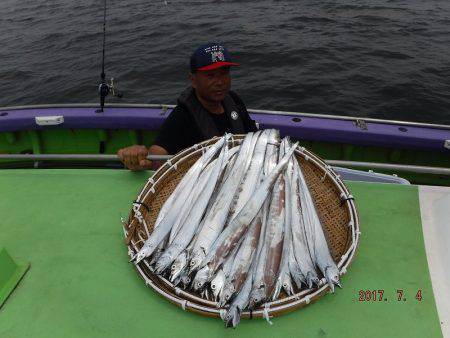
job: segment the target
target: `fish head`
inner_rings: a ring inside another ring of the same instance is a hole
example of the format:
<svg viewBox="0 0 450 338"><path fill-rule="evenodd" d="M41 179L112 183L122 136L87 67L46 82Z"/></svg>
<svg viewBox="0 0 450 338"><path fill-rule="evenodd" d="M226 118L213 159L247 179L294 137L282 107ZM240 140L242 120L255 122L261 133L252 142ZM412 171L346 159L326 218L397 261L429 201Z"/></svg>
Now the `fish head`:
<svg viewBox="0 0 450 338"><path fill-rule="evenodd" d="M258 287L252 290L250 295L249 302L249 306L248 304L249 309L253 309L263 302L265 299L265 286L262 282Z"/></svg>
<svg viewBox="0 0 450 338"><path fill-rule="evenodd" d="M202 298L209 300L210 300L209 295L209 293L208 288L204 288L202 292L201 293Z"/></svg>
<svg viewBox="0 0 450 338"><path fill-rule="evenodd" d="M152 266L154 266L158 260L162 253L162 251L158 251L153 254L152 259L151 259L149 264Z"/></svg>
<svg viewBox="0 0 450 338"><path fill-rule="evenodd" d="M150 255L149 252L150 251L147 246L144 245L141 249L133 258L133 259L135 262L137 264Z"/></svg>
<svg viewBox="0 0 450 338"><path fill-rule="evenodd" d="M162 254L160 258L158 260L155 265L155 272L156 274L160 274L169 267L169 266L173 260L170 255L170 254L166 252L167 253Z"/></svg>
<svg viewBox="0 0 450 338"><path fill-rule="evenodd" d="M220 295L220 299L219 306L222 307L230 301L236 291L234 285L231 283L227 283L223 288L223 289Z"/></svg>
<svg viewBox="0 0 450 338"><path fill-rule="evenodd" d="M153 238L149 238L144 244L136 256L135 263L136 261L136 264L143 260L145 258L151 256L154 252L154 251L157 246L157 245L154 240L151 239Z"/></svg>
<svg viewBox="0 0 450 338"><path fill-rule="evenodd" d="M280 281L278 279L275 285L273 294L272 299L274 301L278 298L280 293L281 289L282 286Z"/></svg>
<svg viewBox="0 0 450 338"><path fill-rule="evenodd" d="M204 267L198 271L194 278L192 288L196 291L200 290L206 283L208 281L209 273L209 268L210 267L206 266Z"/></svg>
<svg viewBox="0 0 450 338"><path fill-rule="evenodd" d="M186 274L181 277L181 282L183 285L185 289L191 282L191 278L190 276Z"/></svg>
<svg viewBox="0 0 450 338"><path fill-rule="evenodd" d="M302 284L306 284L306 280L302 274L295 273L291 273L293 281L294 281L298 289L300 289L302 288Z"/></svg>
<svg viewBox="0 0 450 338"><path fill-rule="evenodd" d="M227 327L231 327L235 328L239 323L241 315L241 310L235 305L234 305L230 307L226 314L224 319L226 328Z"/></svg>
<svg viewBox="0 0 450 338"><path fill-rule="evenodd" d="M201 251L198 251L194 252L191 259L189 263L189 272L191 273L197 269L198 269L200 265L205 257L205 254Z"/></svg>
<svg viewBox="0 0 450 338"><path fill-rule="evenodd" d="M297 276L293 276L293 281L294 279L295 284L299 290L300 289L301 289L303 284L304 284L301 279L297 278Z"/></svg>
<svg viewBox="0 0 450 338"><path fill-rule="evenodd" d="M306 276L306 281L309 288L311 288L315 285L319 285L320 281L316 273L315 272L309 271Z"/></svg>
<svg viewBox="0 0 450 338"><path fill-rule="evenodd" d="M213 292L213 293L215 300L217 300L221 293L225 282L225 275L223 272L223 270L219 270L219 271L216 275L211 282L211 289Z"/></svg>
<svg viewBox="0 0 450 338"><path fill-rule="evenodd" d="M285 292L288 296L294 294L293 286L291 281L290 278L285 278L282 283L282 286Z"/></svg>
<svg viewBox="0 0 450 338"><path fill-rule="evenodd" d="M185 251L178 256L172 264L171 269L171 275L170 280L172 281L177 278L187 265L187 255Z"/></svg>
<svg viewBox="0 0 450 338"><path fill-rule="evenodd" d="M339 278L339 271L337 267L335 266L328 266L325 271L325 277L330 288L331 292L334 292L334 285L338 285L340 288L341 286Z"/></svg>
<svg viewBox="0 0 450 338"><path fill-rule="evenodd" d="M134 262L137 258L137 253L133 255L134 254L130 253L130 257L131 257L129 261L130 262Z"/></svg>
<svg viewBox="0 0 450 338"><path fill-rule="evenodd" d="M173 284L173 286L176 286L174 287L178 286L181 281L181 276L179 276L177 277L172 280L171 280Z"/></svg>

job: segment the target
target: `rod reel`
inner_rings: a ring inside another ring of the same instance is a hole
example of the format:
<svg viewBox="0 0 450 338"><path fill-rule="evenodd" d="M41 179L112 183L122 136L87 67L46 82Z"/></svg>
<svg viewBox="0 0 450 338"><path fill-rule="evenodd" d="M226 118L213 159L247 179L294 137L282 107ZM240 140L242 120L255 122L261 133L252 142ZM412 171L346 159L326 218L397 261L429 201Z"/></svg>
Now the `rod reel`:
<svg viewBox="0 0 450 338"><path fill-rule="evenodd" d="M113 78L111 78L109 83L108 83L104 80L99 84L98 89L98 94L100 98L100 108L96 110L96 113L104 112L103 111L106 97L110 94L114 97L121 98L123 97L123 92L122 92L117 89L117 85Z"/></svg>

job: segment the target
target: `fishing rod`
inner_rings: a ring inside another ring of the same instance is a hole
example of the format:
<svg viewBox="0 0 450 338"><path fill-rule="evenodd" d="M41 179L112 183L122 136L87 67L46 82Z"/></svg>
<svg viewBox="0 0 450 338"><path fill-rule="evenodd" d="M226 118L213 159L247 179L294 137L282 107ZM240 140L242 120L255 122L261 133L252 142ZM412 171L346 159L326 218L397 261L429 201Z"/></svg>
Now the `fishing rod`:
<svg viewBox="0 0 450 338"><path fill-rule="evenodd" d="M109 85L106 81L105 68L105 57L106 35L106 20L107 0L104 0L103 21L103 34L102 57L102 65L101 78L101 82L98 89L98 93L100 97L100 108L95 112L100 113L104 111L105 100L109 93L119 98L123 97L123 93L116 91L114 83L114 78L111 78Z"/></svg>

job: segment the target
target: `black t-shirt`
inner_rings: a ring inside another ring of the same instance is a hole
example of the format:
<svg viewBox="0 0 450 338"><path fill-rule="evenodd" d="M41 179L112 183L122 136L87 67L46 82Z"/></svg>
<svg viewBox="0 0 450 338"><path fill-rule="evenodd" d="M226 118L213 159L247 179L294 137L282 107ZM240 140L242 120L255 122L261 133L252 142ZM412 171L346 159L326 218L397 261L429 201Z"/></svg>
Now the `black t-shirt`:
<svg viewBox="0 0 450 338"><path fill-rule="evenodd" d="M202 135L192 115L182 106L178 105L174 109L166 119L163 124L158 135L153 143L162 147L167 150L169 154L174 154L197 143L201 142L205 140ZM255 122L251 119L243 102L235 93L231 93L232 97L240 111L243 124L246 133L256 131L257 129ZM220 133L221 134L232 131L231 124L226 114L218 114L210 113L211 117Z"/></svg>

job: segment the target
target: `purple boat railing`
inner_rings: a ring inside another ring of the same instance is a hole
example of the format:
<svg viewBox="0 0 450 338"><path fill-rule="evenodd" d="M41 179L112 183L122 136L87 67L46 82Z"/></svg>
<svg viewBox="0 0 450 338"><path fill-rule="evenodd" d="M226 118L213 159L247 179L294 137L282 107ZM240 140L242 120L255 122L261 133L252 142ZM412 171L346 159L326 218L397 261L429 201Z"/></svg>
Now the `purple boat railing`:
<svg viewBox="0 0 450 338"><path fill-rule="evenodd" d="M282 135L288 135L294 138L298 139L355 144L359 145L428 150L450 153L450 126L426 124L407 122L356 118L288 112L253 110L249 110L253 119L259 124L260 128L275 128L280 130ZM0 108L0 132L7 132L23 130L40 130L52 128L71 129L123 129L158 130L174 106L166 105L151 105L115 104L107 105L103 113L96 113L97 106L93 104L75 104L73 105L57 105L10 107Z"/></svg>

